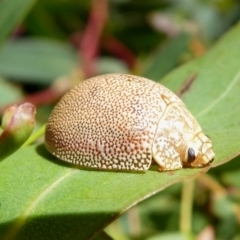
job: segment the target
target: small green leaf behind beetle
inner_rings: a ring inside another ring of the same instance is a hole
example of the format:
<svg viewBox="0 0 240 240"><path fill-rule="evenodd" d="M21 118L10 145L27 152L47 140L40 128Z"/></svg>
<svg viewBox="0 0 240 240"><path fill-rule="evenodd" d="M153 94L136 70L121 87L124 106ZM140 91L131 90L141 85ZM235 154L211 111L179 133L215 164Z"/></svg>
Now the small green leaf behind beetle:
<svg viewBox="0 0 240 240"><path fill-rule="evenodd" d="M7 157L13 153L19 148L21 147L24 142L28 139L32 132L34 128L35 124L35 117L36 109L34 105L30 103L24 103L18 106L13 104L5 109L2 119L2 123L0 129L0 161Z"/></svg>

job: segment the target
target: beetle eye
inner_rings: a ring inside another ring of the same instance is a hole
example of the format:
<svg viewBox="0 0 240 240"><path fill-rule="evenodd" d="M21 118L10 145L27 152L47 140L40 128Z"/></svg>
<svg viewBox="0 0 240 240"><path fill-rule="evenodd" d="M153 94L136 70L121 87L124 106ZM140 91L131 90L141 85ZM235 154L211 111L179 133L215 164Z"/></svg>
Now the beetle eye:
<svg viewBox="0 0 240 240"><path fill-rule="evenodd" d="M194 161L196 157L195 154L195 152L193 148L189 148L188 151L188 157L187 162L190 163Z"/></svg>
<svg viewBox="0 0 240 240"><path fill-rule="evenodd" d="M214 161L214 158L213 158L208 162L211 163Z"/></svg>

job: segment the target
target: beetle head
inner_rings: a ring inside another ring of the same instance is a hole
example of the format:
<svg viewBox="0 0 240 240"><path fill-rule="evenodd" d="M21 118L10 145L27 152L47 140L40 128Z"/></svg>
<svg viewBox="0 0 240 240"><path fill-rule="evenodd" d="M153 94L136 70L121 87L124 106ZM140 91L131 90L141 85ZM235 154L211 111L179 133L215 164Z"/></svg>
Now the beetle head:
<svg viewBox="0 0 240 240"><path fill-rule="evenodd" d="M201 132L194 136L194 138L189 142L188 142L183 163L184 166L193 167L202 167L207 165L213 161L215 156L215 155L212 149L212 143L210 139L202 132Z"/></svg>

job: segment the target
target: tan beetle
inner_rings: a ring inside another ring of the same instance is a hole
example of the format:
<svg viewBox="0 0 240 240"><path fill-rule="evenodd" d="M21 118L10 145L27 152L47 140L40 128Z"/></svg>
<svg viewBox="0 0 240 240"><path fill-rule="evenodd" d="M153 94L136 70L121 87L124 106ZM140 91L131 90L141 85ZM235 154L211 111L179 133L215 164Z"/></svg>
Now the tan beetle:
<svg viewBox="0 0 240 240"><path fill-rule="evenodd" d="M173 92L158 83L145 78L126 74L107 74L86 80L68 92L55 107L47 123L45 138L46 147L53 155L62 160L85 167L112 170L130 170L143 171L149 168L153 160L158 164L160 171L179 169L183 167L204 167L213 161L215 155L212 149L211 140L203 133L201 128L184 104Z"/></svg>

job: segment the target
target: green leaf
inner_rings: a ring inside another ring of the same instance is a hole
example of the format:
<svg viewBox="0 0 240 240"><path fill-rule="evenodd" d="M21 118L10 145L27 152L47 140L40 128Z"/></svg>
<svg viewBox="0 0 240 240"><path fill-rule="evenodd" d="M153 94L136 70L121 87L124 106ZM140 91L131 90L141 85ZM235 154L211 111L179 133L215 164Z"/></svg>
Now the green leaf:
<svg viewBox="0 0 240 240"><path fill-rule="evenodd" d="M0 47L6 39L10 33L19 23L34 4L36 0L1 0L0 3Z"/></svg>
<svg viewBox="0 0 240 240"><path fill-rule="evenodd" d="M206 169L185 169L181 171L159 173L156 166L144 173L93 171L91 170L81 170L74 168L67 164L55 159L46 151L44 146L33 146L29 147L25 147L1 163L0 168L0 180L1 184L0 188L1 214L2 218L0 228L0 239L12 239L16 234L21 239L44 239L47 235L49 239L73 239L77 237L84 239L97 232L131 206L160 190L164 189L171 184L196 175L197 173L206 171ZM34 235L37 231L38 238Z"/></svg>
<svg viewBox="0 0 240 240"><path fill-rule="evenodd" d="M178 36L170 41L169 41L167 45L160 49L155 52L151 56L148 63L147 63L144 71L143 76L153 80L157 80L161 78L175 67L180 62L180 58L183 53L185 53L189 43L189 36L185 34Z"/></svg>
<svg viewBox="0 0 240 240"><path fill-rule="evenodd" d="M222 175L222 179L224 183L225 184L230 185L240 189L240 171L239 166L240 156L238 157L237 157L235 161L236 163L235 169L233 169L230 171L224 172L223 177Z"/></svg>
<svg viewBox="0 0 240 240"><path fill-rule="evenodd" d="M10 82L0 77L0 105L3 106L8 105L6 104L12 103L19 100L23 97L23 95L19 87L18 87L14 85Z"/></svg>
<svg viewBox="0 0 240 240"><path fill-rule="evenodd" d="M121 61L115 58L109 57L102 57L98 59L96 63L97 71L99 74L100 76L100 74L113 73L120 73L118 72L124 73L128 73L128 70L126 65Z"/></svg>
<svg viewBox="0 0 240 240"><path fill-rule="evenodd" d="M43 2L45 1L37 1L37 2L34 7L28 15L24 22L24 23L26 27L30 33L36 36L43 36L45 37L62 39L66 38L61 28L61 24L59 24L59 20L53 12L49 12L44 3ZM61 13L59 13L60 16L65 15L65 12ZM55 3L54 8L55 10L57 8L57 4L56 5ZM52 0L50 4L54 4L53 1ZM65 10L66 12L66 7Z"/></svg>
<svg viewBox="0 0 240 240"><path fill-rule="evenodd" d="M43 146L32 146L23 148L0 164L0 194L1 210L0 239L84 239L93 236L130 207L161 190L175 183L198 175L209 169L185 169L169 172L157 172L157 166L152 166L148 171L140 173L104 171L77 169L52 157ZM217 43L215 47L206 55L178 69L167 76L163 82L172 89L177 91L189 76L196 72L197 77L187 91L182 96L187 105L200 122L205 132L209 134L213 141L216 158L212 166L221 165L240 153L240 127L239 107L240 97L239 91L240 87L240 51L236 51L240 43L240 25L237 25Z"/></svg>
<svg viewBox="0 0 240 240"><path fill-rule="evenodd" d="M44 39L39 39L23 39L9 42L5 46L0 53L0 74L12 78L21 79L22 81L29 82L37 82L40 84L45 84L49 83L58 77L70 74L75 68L78 64L78 57L76 53L70 45L61 43L56 41Z"/></svg>
<svg viewBox="0 0 240 240"><path fill-rule="evenodd" d="M148 240L190 240L194 239L194 237L190 235L180 233L176 233L172 232L172 233L159 234L152 237L148 238Z"/></svg>

